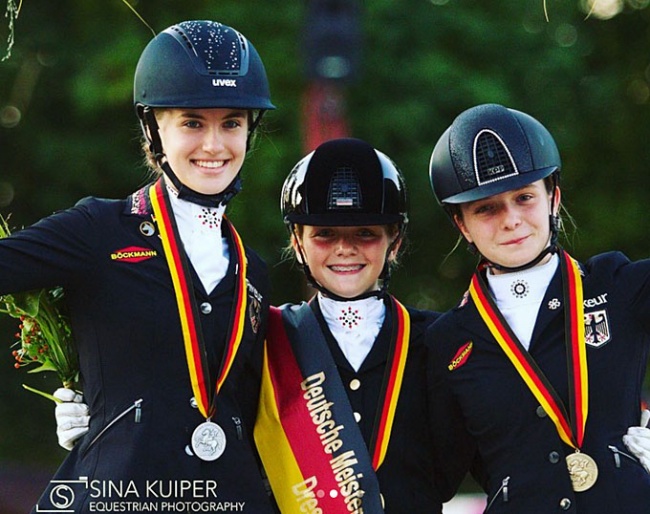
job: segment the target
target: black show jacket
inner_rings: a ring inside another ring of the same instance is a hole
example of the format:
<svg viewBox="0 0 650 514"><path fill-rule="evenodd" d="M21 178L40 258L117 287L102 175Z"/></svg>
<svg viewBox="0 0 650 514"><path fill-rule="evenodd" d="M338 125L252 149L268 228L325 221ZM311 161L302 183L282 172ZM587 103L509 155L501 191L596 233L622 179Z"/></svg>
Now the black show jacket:
<svg viewBox="0 0 650 514"><path fill-rule="evenodd" d="M386 457L377 474L386 514L437 514L441 512L443 501L447 501L453 494L455 486L447 486L447 482L453 482L453 477L447 476L445 466L436 467L434 456L433 431L427 416L429 409L429 394L427 388L427 348L424 343L424 336L427 326L437 318L438 313L408 307L411 323L408 355L400 394ZM383 325L371 350L357 372L352 368L331 333L318 307L318 302L314 300L311 304L317 316L347 393L352 408L356 415L366 445L370 447L388 354L393 322L388 306ZM455 478L462 479L464 472Z"/></svg>
<svg viewBox="0 0 650 514"><path fill-rule="evenodd" d="M123 508L133 512L144 503L157 503L156 512L177 512L181 502L199 502L195 508L263 514L272 511L262 479L252 437L259 387L262 343L268 307L269 284L265 263L248 249L248 306L243 339L231 371L218 396L215 420L226 433L226 450L218 460L206 463L190 453L191 434L204 419L191 400L193 396L174 290L145 187L125 200L83 199L73 208L55 214L0 241L0 294L63 285L80 358L83 393L91 413L90 429L65 460L53 479L69 484L68 496L74 496L74 513ZM226 276L209 295L192 269L195 297L212 372L218 367L225 344L235 286L233 248L230 244L231 266ZM39 511L52 507L52 490L62 483L51 483L37 504ZM69 500L57 502L58 508Z"/></svg>
<svg viewBox="0 0 650 514"><path fill-rule="evenodd" d="M562 441L552 421L539 404L483 322L471 297L440 318L427 332L427 342L433 350L430 369L434 375L433 388L437 453L460 469L467 468L476 448L484 465L483 476L488 497L488 513L546 514L560 512L587 514L645 514L650 511L650 476L636 459L629 455L621 439L629 427L639 424L643 382L650 343L650 260L631 262L621 253L608 253L597 256L582 264L589 392L589 408L582 450L596 461L599 475L594 487L584 492L573 492L565 460L574 450ZM543 299L534 329L529 352L558 393L568 410L569 400L561 279L559 268ZM460 348L472 341L472 349L462 365L450 366Z"/></svg>

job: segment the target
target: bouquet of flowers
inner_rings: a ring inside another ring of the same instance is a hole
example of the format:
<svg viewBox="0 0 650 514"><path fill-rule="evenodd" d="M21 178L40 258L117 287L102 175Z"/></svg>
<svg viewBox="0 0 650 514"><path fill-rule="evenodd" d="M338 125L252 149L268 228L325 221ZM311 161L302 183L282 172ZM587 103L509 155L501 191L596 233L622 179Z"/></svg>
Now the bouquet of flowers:
<svg viewBox="0 0 650 514"><path fill-rule="evenodd" d="M65 388L75 389L79 378L79 367L77 354L63 300L63 288L54 288L0 296L0 312L19 320L19 330L16 334L17 341L11 346L16 348L12 353L16 361L14 367L18 369L27 366L35 366L29 372L53 371L57 374ZM6 219L0 215L0 239L10 235L10 230ZM53 396L25 385L22 386L27 389L58 402Z"/></svg>

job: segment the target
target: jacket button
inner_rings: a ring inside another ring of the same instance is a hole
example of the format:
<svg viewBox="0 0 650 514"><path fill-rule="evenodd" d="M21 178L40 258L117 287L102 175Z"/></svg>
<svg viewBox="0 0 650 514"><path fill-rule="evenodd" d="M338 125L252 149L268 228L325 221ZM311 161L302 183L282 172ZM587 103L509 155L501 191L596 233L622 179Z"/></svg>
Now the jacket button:
<svg viewBox="0 0 650 514"><path fill-rule="evenodd" d="M553 451L549 453L548 458L549 462L553 464L555 464L559 462L560 458L559 452Z"/></svg>
<svg viewBox="0 0 650 514"><path fill-rule="evenodd" d="M210 303L208 302L204 302L200 304L200 309L203 314L210 314L212 310L212 307Z"/></svg>
<svg viewBox="0 0 650 514"><path fill-rule="evenodd" d="M354 412L354 417L357 423L359 423L361 419L361 414L358 412Z"/></svg>
<svg viewBox="0 0 650 514"><path fill-rule="evenodd" d="M537 407L536 412L536 413L539 418L543 418L547 416L547 414L543 407L541 405Z"/></svg>
<svg viewBox="0 0 650 514"><path fill-rule="evenodd" d="M354 391L358 390L360 388L361 384L360 380L356 379L352 379L349 384L350 389Z"/></svg>
<svg viewBox="0 0 650 514"><path fill-rule="evenodd" d="M571 500L567 498L563 498L560 502L560 508L565 511L570 509L572 504Z"/></svg>

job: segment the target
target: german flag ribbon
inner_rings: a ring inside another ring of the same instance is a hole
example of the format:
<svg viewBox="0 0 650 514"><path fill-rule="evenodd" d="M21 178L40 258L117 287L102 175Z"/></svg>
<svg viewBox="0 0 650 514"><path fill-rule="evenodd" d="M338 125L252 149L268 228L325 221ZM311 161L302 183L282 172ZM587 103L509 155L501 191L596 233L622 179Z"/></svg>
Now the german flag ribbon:
<svg viewBox="0 0 650 514"><path fill-rule="evenodd" d="M230 237L233 256L236 260L236 271L237 277L229 330L223 355L213 389L207 359L207 354L197 307L194 295L190 269L178 230L164 180L160 179L149 188L149 197L153 208L154 218L159 231L165 256L173 283L178 308L191 384L200 412L206 419L210 419L216 413L216 398L232 366L243 337L247 298L246 291L246 263L245 252L242 241L234 227L224 215L223 226Z"/></svg>
<svg viewBox="0 0 650 514"><path fill-rule="evenodd" d="M391 347L388 358L382 389L380 396L383 400L379 406L374 427L374 433L370 447L373 451L372 456L372 463L375 470L379 469L385 458L392 430L396 408L399 398L408 353L410 334L410 315L403 305L391 296L391 305L393 325L393 332L391 340Z"/></svg>
<svg viewBox="0 0 650 514"><path fill-rule="evenodd" d="M565 323L565 335L570 401L570 418L562 400L532 357L521 344L496 305L490 294L480 266L475 273L470 284L470 293L481 317L493 336L536 398L554 423L560 436L565 443L577 450L582 446L588 411L588 371L584 330L584 314L582 281L578 264L563 249L559 253L563 287Z"/></svg>
<svg viewBox="0 0 650 514"><path fill-rule="evenodd" d="M265 346L261 396L254 436L275 497L283 514L305 512L306 505L324 512L370 512L384 512L375 473L384 460L388 446L408 352L410 321L407 310L391 297L391 307L394 323L392 351L387 363L382 392L383 400L378 407L371 452L366 446L354 416L341 379L318 322L309 304L271 309Z"/></svg>

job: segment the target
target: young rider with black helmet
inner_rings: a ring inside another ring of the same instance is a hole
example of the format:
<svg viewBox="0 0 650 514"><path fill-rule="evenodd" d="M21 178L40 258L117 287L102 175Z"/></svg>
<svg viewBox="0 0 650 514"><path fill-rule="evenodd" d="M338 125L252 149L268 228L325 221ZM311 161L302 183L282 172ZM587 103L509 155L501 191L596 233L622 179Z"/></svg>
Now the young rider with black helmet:
<svg viewBox="0 0 650 514"><path fill-rule="evenodd" d="M297 163L285 181L280 204L296 259L318 293L307 303L271 308L267 334L261 401L254 435L276 500L283 514L309 512L440 513L444 494L433 465L431 432L427 421L426 354L423 339L425 328L437 314L403 307L387 290L389 278L408 223L405 186L400 171L387 156L363 141L351 138L328 141Z"/></svg>
<svg viewBox="0 0 650 514"><path fill-rule="evenodd" d="M63 285L71 314L73 331L79 351L83 394L90 410L89 432L74 445L79 430L60 422L60 443L72 450L36 506L36 511L86 512L104 510L168 512L191 508L195 511L238 511L259 514L273 511L264 487L252 436L259 388L262 341L267 315L268 277L264 262L244 245L224 212L228 201L240 188L239 176L250 138L264 110L273 109L263 64L251 42L235 29L214 21L186 21L168 28L153 38L141 55L135 74L134 103L158 178L124 200L84 199L72 208L49 217L0 241L0 293ZM77 415L73 391L59 390L56 395L67 402L56 408L60 417Z"/></svg>
<svg viewBox="0 0 650 514"><path fill-rule="evenodd" d="M482 257L463 301L433 324L426 336L431 352L436 455L461 469L466 468L477 450L483 466L483 483L489 498L486 512L541 514L566 511L587 514L646 514L650 501L650 472L646 428L632 427L638 423L643 379L650 346L650 261L630 262L622 253L604 253L580 264L558 244L560 196L559 178L561 163L556 145L548 129L528 114L493 104L475 106L459 115L436 143L430 162L430 176L434 194L466 241Z"/></svg>

